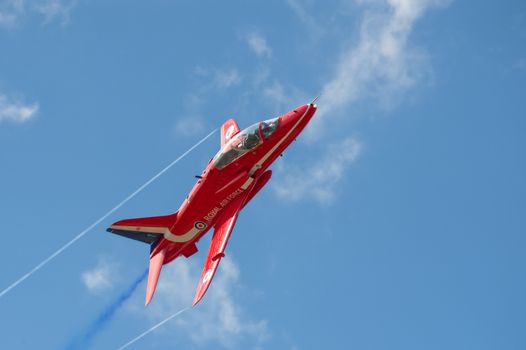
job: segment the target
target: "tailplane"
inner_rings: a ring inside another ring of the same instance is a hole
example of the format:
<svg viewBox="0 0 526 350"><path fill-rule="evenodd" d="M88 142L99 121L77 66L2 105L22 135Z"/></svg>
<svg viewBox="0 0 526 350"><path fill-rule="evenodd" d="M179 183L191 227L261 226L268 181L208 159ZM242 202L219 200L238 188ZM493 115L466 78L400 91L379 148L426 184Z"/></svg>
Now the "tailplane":
<svg viewBox="0 0 526 350"><path fill-rule="evenodd" d="M153 248L163 235L170 230L170 229L175 223L177 219L177 212L170 215L141 218L127 219L113 223L106 231L135 240L150 244Z"/></svg>

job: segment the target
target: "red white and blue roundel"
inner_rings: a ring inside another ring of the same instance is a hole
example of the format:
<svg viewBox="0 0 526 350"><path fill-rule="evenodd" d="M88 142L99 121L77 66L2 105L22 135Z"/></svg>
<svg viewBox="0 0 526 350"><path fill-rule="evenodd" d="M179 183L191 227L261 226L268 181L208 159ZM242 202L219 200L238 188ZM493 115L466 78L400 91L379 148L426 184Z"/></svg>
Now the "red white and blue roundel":
<svg viewBox="0 0 526 350"><path fill-rule="evenodd" d="M207 224L201 221L198 221L194 223L194 227L199 230L204 230L207 226Z"/></svg>

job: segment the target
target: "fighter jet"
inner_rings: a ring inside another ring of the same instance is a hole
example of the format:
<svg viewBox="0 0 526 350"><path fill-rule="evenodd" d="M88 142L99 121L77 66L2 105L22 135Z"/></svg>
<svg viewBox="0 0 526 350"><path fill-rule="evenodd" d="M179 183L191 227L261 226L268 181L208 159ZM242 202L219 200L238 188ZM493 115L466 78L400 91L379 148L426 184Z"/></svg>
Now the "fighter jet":
<svg viewBox="0 0 526 350"><path fill-rule="evenodd" d="M193 302L194 306L202 299L208 288L225 251L227 243L240 212L268 182L273 174L269 167L297 137L315 114L317 108L315 100L308 104L300 106L278 117L256 123L241 131L234 119L227 120L221 127L221 147L218 153L211 159L201 175L197 176L197 182L176 213L169 215L121 220L111 225L106 231L150 244L150 260L145 305L149 304L153 297L162 267L180 256L189 257L198 251L196 244L210 229L215 228L204 267Z"/></svg>

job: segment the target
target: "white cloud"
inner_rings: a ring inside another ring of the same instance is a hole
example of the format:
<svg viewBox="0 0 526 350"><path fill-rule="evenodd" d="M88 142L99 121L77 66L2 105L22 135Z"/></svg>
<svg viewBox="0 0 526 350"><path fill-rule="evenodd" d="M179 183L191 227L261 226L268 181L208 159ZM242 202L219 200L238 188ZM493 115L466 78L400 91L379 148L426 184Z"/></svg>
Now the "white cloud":
<svg viewBox="0 0 526 350"><path fill-rule="evenodd" d="M22 14L24 10L23 7L23 0L9 0L5 1L0 1L0 27L10 28L14 27L20 14Z"/></svg>
<svg viewBox="0 0 526 350"><path fill-rule="evenodd" d="M179 135L186 137L190 137L201 134L204 130L205 127L202 118L198 116L188 117L182 118L177 120L175 126L175 132Z"/></svg>
<svg viewBox="0 0 526 350"><path fill-rule="evenodd" d="M197 77L207 77L209 72L208 71L206 68L200 65L196 65L193 70L193 74Z"/></svg>
<svg viewBox="0 0 526 350"><path fill-rule="evenodd" d="M272 50L268 44L265 38L259 34L255 33L251 33L253 34L248 35L247 40L249 47L257 56L270 58L272 55Z"/></svg>
<svg viewBox="0 0 526 350"><path fill-rule="evenodd" d="M88 271L82 273L81 278L88 291L92 293L97 294L109 290L113 288L116 275L116 269L115 265L109 263L105 260L100 260L96 267Z"/></svg>
<svg viewBox="0 0 526 350"><path fill-rule="evenodd" d="M257 68L254 74L252 82L253 86L259 90L260 86L266 82L270 75L270 69L266 66L262 66Z"/></svg>
<svg viewBox="0 0 526 350"><path fill-rule="evenodd" d="M198 65L193 68L192 74L197 78L202 79L202 82L200 82L200 89L199 95L217 89L222 89L227 88L241 84L243 80L243 77L240 73L238 69L234 68L216 69L218 68L208 68ZM198 95L194 93L194 97Z"/></svg>
<svg viewBox="0 0 526 350"><path fill-rule="evenodd" d="M16 15L15 15L12 13L0 12L0 26L5 27L13 27L16 22Z"/></svg>
<svg viewBox="0 0 526 350"><path fill-rule="evenodd" d="M236 68L227 68L223 69L209 68L198 65L193 68L192 74L199 82L199 87L196 91L186 94L183 100L183 109L177 114L182 117L178 117L174 126L174 134L185 137L191 137L199 135L206 129L212 128L206 120L206 115L209 114L209 109L205 107L210 94L216 94L222 92L226 89L236 86L242 83L243 77Z"/></svg>
<svg viewBox="0 0 526 350"><path fill-rule="evenodd" d="M349 114L343 112L358 102L370 101L371 105L390 108L400 102L401 98L431 73L429 60L425 51L409 43L416 21L429 9L436 6L448 5L449 1L437 0L357 0L358 6L365 6L356 42L345 49L336 61L333 73L323 85L319 110L306 131L309 139L326 139L330 132L331 137L341 129L346 129L349 125ZM323 204L331 203L336 195L336 191L348 168L359 156L363 147L355 138L346 138L340 143L331 145L325 154L313 161L308 161L312 166L308 165L280 172L281 180L275 182L274 189L279 197L294 200L305 198L312 198ZM300 18L309 26L310 16L305 10L302 3L296 0L290 0L289 4ZM286 100L287 92L278 83L265 94L279 101Z"/></svg>
<svg viewBox="0 0 526 350"><path fill-rule="evenodd" d="M274 183L274 189L279 197L291 201L296 201L305 198L312 198L323 204L329 204L334 200L338 185L344 177L346 170L359 156L362 150L362 146L359 141L354 138L350 137L340 142L332 144L328 147L325 154L308 168L300 168L286 169L285 165L281 172L286 173L283 179Z"/></svg>
<svg viewBox="0 0 526 350"><path fill-rule="evenodd" d="M242 78L238 70L236 69L232 69L228 70L220 70L216 71L215 78L215 82L218 88L226 88L240 84L242 80Z"/></svg>
<svg viewBox="0 0 526 350"><path fill-rule="evenodd" d="M350 34L351 39L343 45L340 55L335 59L334 69L322 85L321 91L320 108L312 123L318 127L310 127L311 133L314 129L319 138L324 136L319 128L328 124L320 122L326 118L346 115L341 111L359 101L369 100L384 107L390 107L396 104L404 94L428 76L431 68L427 53L422 49L411 44L410 40L415 24L430 8L449 5L450 0L355 0L352 8L355 15L358 7L362 9L357 38ZM312 2L297 0L287 0L288 5L307 27L315 26L318 22L326 19L315 19L307 8ZM262 91L265 96L281 103L290 100L292 87L285 89L281 83L274 81ZM342 18L349 13L349 5L336 10ZM341 128L341 123L334 119L333 125ZM325 29L314 29L322 36ZM307 95L300 92L295 95ZM331 31L339 30L334 27Z"/></svg>
<svg viewBox="0 0 526 350"><path fill-rule="evenodd" d="M291 86L286 87L282 85L279 81L275 80L271 83L269 83L262 89L261 94L262 96L273 104L273 109L277 112L282 112L288 108L295 107L298 103L298 101L307 101L308 99L312 99L312 97L307 97L305 93L295 87Z"/></svg>
<svg viewBox="0 0 526 350"><path fill-rule="evenodd" d="M263 96L268 99L272 101L280 107L291 104L291 99L290 95L285 92L285 88L278 81L274 81L272 84L265 87L262 92Z"/></svg>
<svg viewBox="0 0 526 350"><path fill-rule="evenodd" d="M204 112L203 111L206 100L202 97L200 93L195 93L191 94L188 94L184 97L182 105L183 107L181 111L177 112L178 116L175 122L173 129L175 136L192 137L202 135L203 132L210 127L203 116ZM208 74L208 72L203 70L204 74Z"/></svg>
<svg viewBox="0 0 526 350"><path fill-rule="evenodd" d="M299 19L303 22L313 35L318 36L324 32L323 27L318 24L321 21L317 20L313 15L312 16L306 6L305 2L300 0L287 0L288 5ZM313 12L316 13L316 11Z"/></svg>
<svg viewBox="0 0 526 350"><path fill-rule="evenodd" d="M236 294L240 292L239 269L229 256L223 259L207 293L198 306L164 326L167 336L173 334L172 330L176 330L180 333L188 335L195 344L202 345L208 343L219 343L226 347L232 347L239 343L244 342L258 345L265 341L269 335L266 321L252 319L244 313L242 307L235 302ZM154 299L147 310L135 310L157 320L163 319L177 311L191 304L194 296L201 270L196 260L179 259L163 268Z"/></svg>
<svg viewBox="0 0 526 350"><path fill-rule="evenodd" d="M44 23L49 23L57 20L62 24L66 24L69 22L71 10L76 6L78 0L5 0L0 2L0 26L6 28L12 28L20 22L22 18L31 14L34 13L44 17Z"/></svg>
<svg viewBox="0 0 526 350"><path fill-rule="evenodd" d="M70 22L70 13L72 9L76 6L77 0L64 1L66 0L48 0L39 2L34 5L34 10L43 16L46 24L55 20L60 21L60 23L64 25Z"/></svg>
<svg viewBox="0 0 526 350"><path fill-rule="evenodd" d="M324 84L320 109L317 117L314 121L318 136L323 119L329 116L334 116L360 99L371 99L385 106L390 106L396 103L401 96L425 77L430 68L427 55L423 50L414 47L408 42L414 27L415 22L424 14L427 9L434 6L445 5L447 1L435 0L389 0L385 1L371 0L360 0L359 4L371 4L365 11L361 23L358 43L343 52L337 63L332 78Z"/></svg>
<svg viewBox="0 0 526 350"><path fill-rule="evenodd" d="M22 123L27 121L35 117L39 109L38 103L30 104L25 104L17 100L11 99L4 95L0 94L0 123L5 121L10 122Z"/></svg>

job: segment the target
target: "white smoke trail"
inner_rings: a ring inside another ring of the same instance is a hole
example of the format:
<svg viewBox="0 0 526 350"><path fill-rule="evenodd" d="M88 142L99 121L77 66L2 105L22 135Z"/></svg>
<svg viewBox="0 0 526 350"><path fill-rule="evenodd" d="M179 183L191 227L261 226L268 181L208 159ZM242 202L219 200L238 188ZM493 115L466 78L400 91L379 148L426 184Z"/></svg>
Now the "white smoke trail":
<svg viewBox="0 0 526 350"><path fill-rule="evenodd" d="M117 349L121 350L126 348L142 338L148 334L164 324L165 323L176 317L186 311L190 309L192 307L187 307L183 309L170 316L164 320L155 325L139 335L122 346Z"/></svg>
<svg viewBox="0 0 526 350"><path fill-rule="evenodd" d="M172 162L122 201L76 236L40 263L27 273L14 282L9 286L0 292L0 298L2 297L36 272L60 254L85 235L101 222L116 211L159 177L206 140L218 130L216 129L211 132L188 150Z"/></svg>

